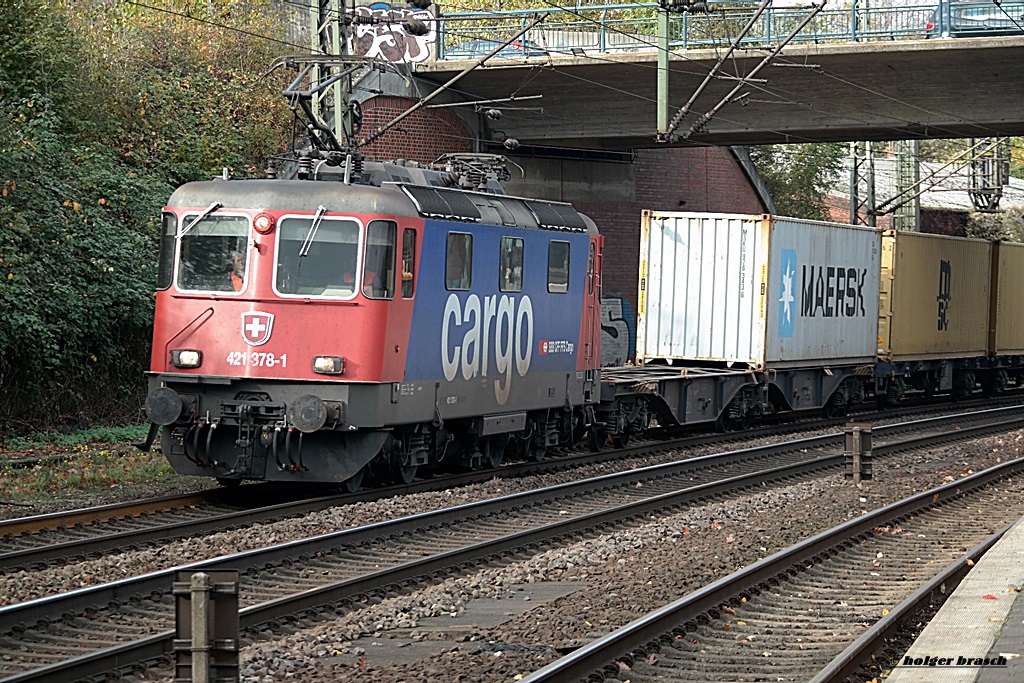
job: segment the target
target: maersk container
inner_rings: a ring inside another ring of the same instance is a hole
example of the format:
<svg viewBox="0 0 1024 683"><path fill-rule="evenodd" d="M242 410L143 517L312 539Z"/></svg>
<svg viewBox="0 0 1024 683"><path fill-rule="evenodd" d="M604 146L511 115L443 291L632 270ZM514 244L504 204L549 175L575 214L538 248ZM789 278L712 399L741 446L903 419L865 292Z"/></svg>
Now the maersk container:
<svg viewBox="0 0 1024 683"><path fill-rule="evenodd" d="M987 241L908 232L886 231L883 238L882 274L878 332L878 354L883 359L896 361L981 357L987 356L989 336L991 257L991 243Z"/></svg>
<svg viewBox="0 0 1024 683"><path fill-rule="evenodd" d="M998 356L1024 355L1024 293L1024 244L1007 242L997 242L993 244L992 275L992 285L994 289L991 299L989 354Z"/></svg>
<svg viewBox="0 0 1024 683"><path fill-rule="evenodd" d="M637 339L638 363L676 361L758 369L833 366L874 362L879 285L881 235L876 229L772 216L645 211L642 219Z"/></svg>

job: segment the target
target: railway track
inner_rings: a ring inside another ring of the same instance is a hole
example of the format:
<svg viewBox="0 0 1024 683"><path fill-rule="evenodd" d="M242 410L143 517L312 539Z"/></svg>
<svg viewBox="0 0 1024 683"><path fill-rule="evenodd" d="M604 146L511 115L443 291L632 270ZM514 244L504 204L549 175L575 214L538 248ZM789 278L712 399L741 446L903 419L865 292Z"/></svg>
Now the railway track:
<svg viewBox="0 0 1024 683"><path fill-rule="evenodd" d="M770 482L784 481L840 467L843 455L831 452L829 437L818 437L645 468L417 515L194 564L192 568L241 570L241 625L250 632L289 620L313 618L323 612L342 612L435 577L471 569L482 563L639 518L650 512L670 509ZM0 675L5 682L78 680L148 660L158 660L170 652L173 607L169 591L174 571L166 571L0 608ZM1021 411L1004 409L951 418L917 421L903 427L917 433L911 439L889 439L874 450L878 455L1022 426Z"/></svg>
<svg viewBox="0 0 1024 683"><path fill-rule="evenodd" d="M899 623L945 587L950 590L966 571L1024 512L1024 494L1019 488L1009 497L1000 483L1024 472L1024 459L1018 459L908 498L826 531L698 590L591 643L522 679L524 683L561 683L627 679L633 683L738 680L809 681L827 683L843 681L895 631Z"/></svg>
<svg viewBox="0 0 1024 683"><path fill-rule="evenodd" d="M842 424L843 420L789 421L748 431L643 441L626 448L593 453L576 451L538 463L512 463L495 470L444 475L406 485L381 487L350 494L311 495L310 490L264 483L233 489L213 489L185 495L150 499L0 521L0 572L64 562L117 550L136 548L169 540L294 517L338 505L370 501L397 495L447 489L486 481L495 477L512 478L566 470L577 466L613 461L654 452L667 452L691 447L733 443L739 440L791 433L799 430ZM921 407L909 407L884 413L864 415L862 419L883 415L891 419L895 415L921 413ZM841 435L830 436L829 447L841 446ZM1024 407L1012 403L1006 409Z"/></svg>

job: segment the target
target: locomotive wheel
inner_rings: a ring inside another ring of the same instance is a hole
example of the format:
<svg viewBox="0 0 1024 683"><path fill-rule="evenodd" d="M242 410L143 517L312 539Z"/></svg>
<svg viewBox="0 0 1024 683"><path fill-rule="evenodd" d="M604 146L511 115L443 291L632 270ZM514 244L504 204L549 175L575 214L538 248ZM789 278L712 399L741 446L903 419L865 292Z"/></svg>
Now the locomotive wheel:
<svg viewBox="0 0 1024 683"><path fill-rule="evenodd" d="M418 465L396 464L392 465L391 472L392 478L396 484L408 485L415 479L418 469Z"/></svg>
<svg viewBox="0 0 1024 683"><path fill-rule="evenodd" d="M483 468L494 469L499 467L503 460L505 448L508 442L507 437L492 437L484 444L483 459Z"/></svg>
<svg viewBox="0 0 1024 683"><path fill-rule="evenodd" d="M569 419L571 420L571 427L569 431L569 437L570 443L566 444L568 447L572 447L579 443L588 433L588 427L582 415L574 413Z"/></svg>
<svg viewBox="0 0 1024 683"><path fill-rule="evenodd" d="M533 445L532 440L523 445L522 456L524 460L531 462L539 462L545 458L546 454L546 448L542 446Z"/></svg>
<svg viewBox="0 0 1024 683"><path fill-rule="evenodd" d="M355 493L361 486L364 478L366 467L364 466L357 471L354 475L340 484L341 490L346 493Z"/></svg>

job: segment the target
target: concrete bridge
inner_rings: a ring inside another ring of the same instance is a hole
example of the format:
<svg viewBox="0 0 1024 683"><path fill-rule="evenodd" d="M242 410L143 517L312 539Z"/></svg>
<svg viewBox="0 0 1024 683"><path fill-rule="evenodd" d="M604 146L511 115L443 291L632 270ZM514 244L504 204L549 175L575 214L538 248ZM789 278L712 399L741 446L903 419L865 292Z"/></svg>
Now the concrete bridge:
<svg viewBox="0 0 1024 683"><path fill-rule="evenodd" d="M988 38L919 40L790 46L741 88L735 101L725 105L706 127L679 144L728 145L1024 135L1024 36ZM456 88L470 101L542 94L540 99L498 106L505 115L483 132L499 142L505 136L518 139L521 144L617 150L657 147L657 52L494 59L462 78ZM672 53L669 65L669 118L684 104L713 66L722 50L689 50ZM681 133L722 100L767 54L756 47L738 51L727 63L722 75L710 83L679 127ZM441 85L471 64L462 60L418 63L416 76Z"/></svg>

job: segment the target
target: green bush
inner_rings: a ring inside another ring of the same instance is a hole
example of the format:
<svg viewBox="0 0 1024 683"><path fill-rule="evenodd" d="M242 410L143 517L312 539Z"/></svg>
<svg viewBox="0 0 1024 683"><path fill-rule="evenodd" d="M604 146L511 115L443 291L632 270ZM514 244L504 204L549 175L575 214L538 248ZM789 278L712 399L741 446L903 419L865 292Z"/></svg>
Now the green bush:
<svg viewBox="0 0 1024 683"><path fill-rule="evenodd" d="M141 418L143 372L149 361L160 209L176 184L209 177L225 166L238 170L262 168L266 154L282 150L290 115L280 94L282 81L259 77L286 46L230 29L243 26L250 34L283 35L283 19L268 0L163 0L164 12L102 1L12 0L0 4L0 312L0 387L0 438L59 423L66 416L116 424Z"/></svg>

